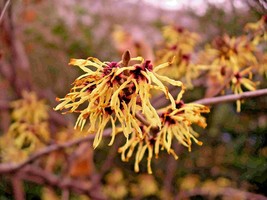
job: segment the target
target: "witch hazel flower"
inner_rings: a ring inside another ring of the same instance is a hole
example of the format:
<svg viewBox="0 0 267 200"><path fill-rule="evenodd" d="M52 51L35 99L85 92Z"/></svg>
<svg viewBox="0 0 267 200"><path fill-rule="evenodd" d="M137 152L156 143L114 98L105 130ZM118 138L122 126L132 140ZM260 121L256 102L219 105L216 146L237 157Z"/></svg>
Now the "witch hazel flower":
<svg viewBox="0 0 267 200"><path fill-rule="evenodd" d="M165 63L154 67L150 61L145 60L141 57L131 58L130 53L126 51L121 61L117 62L102 62L95 58L90 57L87 59L71 59L70 65L78 66L84 73L75 80L69 93L63 98L55 99L60 102L54 110L67 110L62 113L79 113L75 128L82 130L88 121L88 134L96 134L93 145L95 149L99 144L102 138L103 131L109 122L111 122L113 131L111 135L112 137L110 144L111 146L113 142L116 134L116 125L119 123L127 140L130 134L136 132L139 138L144 138L143 133L139 125L139 120L135 117L136 113L141 113L151 125L156 127L161 128L161 120L155 109L150 103L151 91L156 90L163 92L170 101L173 108L175 108L175 101L163 82L182 88L182 82L173 80L157 74L157 70L169 66L170 63Z"/></svg>
<svg viewBox="0 0 267 200"><path fill-rule="evenodd" d="M119 148L119 153L121 153L121 160L127 162L131 158L134 152L136 152L135 157L135 161L134 168L135 172L139 172L139 164L143 158L147 156L147 171L150 175L152 172L152 168L151 166L153 158L158 158L161 151L166 150L168 154L170 154L176 159L178 159L178 155L176 153L173 148L173 143L177 141L180 144L188 148L189 152L191 151L192 141L201 146L203 143L196 138L200 135L195 131L194 132L192 125L195 124L203 128L207 126L205 119L201 114L209 112L209 108L203 105L198 104L194 103L185 103L181 100L176 100L176 107L174 110L170 105L160 110L160 117L162 124L160 129L155 127L149 126L139 125L142 131L144 136L143 138L138 137L136 132L133 132L130 137L130 138L123 146Z"/></svg>

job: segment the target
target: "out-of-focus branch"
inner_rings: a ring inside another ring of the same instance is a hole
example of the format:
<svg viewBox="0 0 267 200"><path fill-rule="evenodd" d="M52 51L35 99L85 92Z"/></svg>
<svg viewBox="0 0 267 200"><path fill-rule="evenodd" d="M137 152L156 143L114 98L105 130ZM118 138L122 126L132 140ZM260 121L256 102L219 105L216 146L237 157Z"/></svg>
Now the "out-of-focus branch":
<svg viewBox="0 0 267 200"><path fill-rule="evenodd" d="M166 95L164 93L162 94L161 94L155 97L151 100L151 102L153 106L153 107L158 108L160 108L164 106L168 105L169 101L170 100L166 99ZM179 89L176 88L178 87L172 86L169 88L169 92L172 94L176 93L174 94L177 95L177 94L179 90Z"/></svg>
<svg viewBox="0 0 267 200"><path fill-rule="evenodd" d="M169 195L171 195L173 191L172 190L173 181L177 167L178 163L177 160L173 159L174 158L170 155L168 155L167 161L168 165L166 167L166 173L164 177L163 186L164 192L165 190L165 196L166 194L168 198L173 198L173 197ZM174 146L174 150L177 154L177 155L181 154L183 150L179 144L178 146L177 142Z"/></svg>
<svg viewBox="0 0 267 200"><path fill-rule="evenodd" d="M10 107L8 102L0 100L0 110L8 110Z"/></svg>
<svg viewBox="0 0 267 200"><path fill-rule="evenodd" d="M240 94L235 94L222 96L207 98L205 98L194 101L194 103L197 103L205 105L213 105L221 103L230 102L232 102L238 100L253 98L267 95L267 89L259 89L259 90L244 92ZM152 100L153 106L157 108L161 107L166 105L166 102L161 103L162 99L164 102L165 98L163 95L161 95Z"/></svg>
<svg viewBox="0 0 267 200"><path fill-rule="evenodd" d="M257 97L262 96L263 96L267 95L267 89L262 89L258 90L246 92L239 94L235 94L222 96L209 98L206 98L195 101L194 103L197 103L205 105L212 105L221 103L230 102L238 100L240 100Z"/></svg>
<svg viewBox="0 0 267 200"><path fill-rule="evenodd" d="M218 188L217 193L211 192L211 190L210 189L202 188L196 188L192 190L188 191L181 192L177 195L175 199L177 200L182 199L187 199L191 197L199 195L204 196L218 195L234 199L234 197L242 197L242 199L249 199L254 200L252 199L259 200L267 200L267 197L266 197L262 195L236 189L234 188L227 187L223 188Z"/></svg>
<svg viewBox="0 0 267 200"><path fill-rule="evenodd" d="M14 197L15 200L24 200L25 198L23 186L23 183L20 177L16 175L12 177L11 180L13 189Z"/></svg>
<svg viewBox="0 0 267 200"><path fill-rule="evenodd" d="M92 198L93 199L97 199L101 200L105 198L100 195L96 195L93 190L92 192L93 187L93 183L88 180L73 179L71 178L58 176L48 172L38 167L37 167L30 165L19 171L19 176L25 180L32 181L38 184L44 184L62 189L63 191L67 190L71 190L78 193L85 194Z"/></svg>
<svg viewBox="0 0 267 200"><path fill-rule="evenodd" d="M8 163L6 163L0 164L0 174L2 174L11 173L20 169L31 163L36 160L43 156L44 156L54 151L71 147L75 145L78 145L84 142L86 142L93 139L94 137L94 135L88 135L88 136L64 143L60 144L55 144L48 146L34 154L33 154L26 160L18 164ZM111 131L111 129L107 129L103 132L103 136L106 136L110 135Z"/></svg>
<svg viewBox="0 0 267 200"><path fill-rule="evenodd" d="M65 200L69 200L70 198L70 193L69 189L64 189L62 192L62 198L60 199Z"/></svg>
<svg viewBox="0 0 267 200"><path fill-rule="evenodd" d="M0 25L4 17L4 15L10 3L10 0L8 0L6 1L0 16Z"/></svg>
<svg viewBox="0 0 267 200"><path fill-rule="evenodd" d="M140 113L136 113L135 116L137 119L145 125L148 126L150 126L150 123L147 121L146 120Z"/></svg>
<svg viewBox="0 0 267 200"><path fill-rule="evenodd" d="M1 27L1 29L6 37L5 36L5 40L7 48L10 52L11 59L5 63L1 62L1 67L5 67L7 69L1 69L0 71L3 75L7 76L9 83L12 87L18 96L22 96L21 95L22 90L28 90L32 89L32 80L30 66L29 61L24 48L23 44L18 37L19 33L19 29L18 29L14 19L15 17L12 7L13 5L11 2L6 10L8 16Z"/></svg>

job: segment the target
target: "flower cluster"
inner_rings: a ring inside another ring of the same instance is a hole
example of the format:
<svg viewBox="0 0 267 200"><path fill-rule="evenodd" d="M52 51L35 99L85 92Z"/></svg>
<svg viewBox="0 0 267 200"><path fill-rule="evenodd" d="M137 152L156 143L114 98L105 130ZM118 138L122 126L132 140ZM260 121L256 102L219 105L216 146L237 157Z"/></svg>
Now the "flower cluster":
<svg viewBox="0 0 267 200"><path fill-rule="evenodd" d="M247 90L256 90L257 82L253 81L252 76L254 71L258 70L260 65L259 58L257 57L258 51L256 44L251 38L246 35L244 35L237 37L231 37L225 34L224 36L216 38L210 46L209 45L201 56L203 63L201 64L208 64L209 80L213 80L214 87L220 86L218 91L215 88L215 92L211 93L208 92L208 96L213 96L225 89L230 88L236 94L242 93L244 89ZM241 108L241 102L239 99L237 102L237 111L240 112ZM213 91L212 87L210 87L210 91Z"/></svg>
<svg viewBox="0 0 267 200"><path fill-rule="evenodd" d="M258 44L263 40L263 41L267 41L267 15L265 15L261 17L261 18L258 22L254 23L248 23L245 27L245 31L249 33L252 41L253 41L253 43L257 45Z"/></svg>
<svg viewBox="0 0 267 200"><path fill-rule="evenodd" d="M188 87L193 87L192 83L192 79L197 77L199 73L198 66L193 63L193 55L196 44L199 42L199 35L193 32L191 32L186 29L182 27L174 26L166 26L163 30L163 37L164 39L163 48L159 49L157 52L158 63L166 62L172 60L173 61L171 66L160 71L160 72L169 77L177 79L182 79L180 78L185 77L185 82Z"/></svg>
<svg viewBox="0 0 267 200"><path fill-rule="evenodd" d="M160 110L160 118L162 123L162 127L160 129L149 126L140 125L144 136L143 138L138 137L137 133L134 132L131 136L130 140L123 146L119 150L121 157L123 161L128 161L137 147L134 168L137 173L139 170L139 165L147 150L147 165L148 173L152 174L151 163L153 157L158 158L160 150L166 150L168 153L173 155L175 159L179 159L172 147L173 139L175 139L182 145L187 147L190 152L191 150L192 140L196 142L199 146L203 144L195 138L198 137L198 133L193 130L192 124L196 124L201 127L205 128L206 126L205 118L200 114L209 112L209 108L205 106L198 104L190 103L186 104L181 100L176 102L176 108L174 109L170 106L164 108Z"/></svg>
<svg viewBox="0 0 267 200"><path fill-rule="evenodd" d="M80 67L85 73L76 79L70 92L63 98L56 98L61 102L56 106L55 110L68 110L64 113L71 112L75 112L79 113L75 128L82 129L86 127L89 134L95 134L93 145L95 149L101 141L103 131L110 122L112 127L111 140L109 146L113 143L116 135L122 133L126 139L126 144L119 148L123 161L128 161L133 154L136 146L138 146L136 154L135 165L135 171L139 172L139 165L147 150L148 154L148 172L152 174L151 165L151 161L154 154L157 159L159 153L159 149L165 149L177 158L177 156L172 148L172 138L176 138L178 142L187 147L191 150L191 139L201 144L196 138L198 134L193 131L191 125L195 123L202 127L206 126L205 120L200 113L210 112L208 108L204 106L196 104L184 104L181 99L185 88L182 83L161 75L157 74L157 71L168 66L172 63L164 63L154 67L151 62L140 57L131 58L128 50L123 56L122 60L118 62L102 62L95 58L81 59L71 59L70 64ZM150 100L153 93L152 90L161 91L170 102L169 106L158 111L152 106ZM180 91L175 99L171 94L165 85L166 83L177 87Z"/></svg>
<svg viewBox="0 0 267 200"><path fill-rule="evenodd" d="M48 108L45 104L43 100L39 100L34 92L30 92L22 91L22 99L15 101L11 103L11 107L13 108L12 117L14 121L10 126L8 131L2 139L0 145L3 150L3 158L6 160L19 161L26 158L29 154L35 151L39 148L43 146L49 141L50 135L48 129ZM9 148L3 148L8 144Z"/></svg>
<svg viewBox="0 0 267 200"><path fill-rule="evenodd" d="M175 86L181 87L182 83L157 74L157 70L168 66L169 62L153 67L151 62L140 57L130 58L129 52L126 52L123 57L123 60L119 62L102 62L95 58L89 58L85 60L81 59L72 59L70 63L72 65L79 66L85 73L76 79L70 92L63 98L57 100L62 102L54 110L58 110L66 109L70 112L78 112L79 116L76 122L75 128L83 129L87 120L89 121L88 133L97 133L93 145L95 149L98 146L102 137L102 133L108 122L111 122L113 128L111 144L113 143L116 133L115 124L119 122L127 139L134 130L138 133L139 137L143 138L142 132L140 128L135 114L140 112L144 115L146 119L152 126L159 127L161 126L160 118L155 109L150 102L151 94L151 90L157 90L163 92L170 101L174 109L175 101L162 81L166 82Z"/></svg>

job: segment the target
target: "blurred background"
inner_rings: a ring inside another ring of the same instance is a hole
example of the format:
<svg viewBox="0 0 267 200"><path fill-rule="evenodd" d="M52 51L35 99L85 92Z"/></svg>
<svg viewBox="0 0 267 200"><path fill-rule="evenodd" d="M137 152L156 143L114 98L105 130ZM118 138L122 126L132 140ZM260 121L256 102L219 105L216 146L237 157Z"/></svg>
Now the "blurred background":
<svg viewBox="0 0 267 200"><path fill-rule="evenodd" d="M226 33L232 36L240 35L245 24L249 22L255 22L267 13L267 2L263 0L136 0L97 0L59 0L55 1L47 0L15 0L10 2L0 25L0 134L4 136L12 122L8 103L21 97L21 90L35 90L39 97L44 99L51 110L56 104L55 98L64 96L70 90L70 85L81 72L76 68L67 66L70 58L79 58L96 57L103 61L120 61L123 50L130 49L135 54L135 48L142 46L142 55L153 59L153 53L155 49L162 41L161 28L169 24L179 25L197 33L202 37L201 43L197 48L201 49L216 36L220 36ZM248 199L246 195L255 194L267 195L267 141L266 137L267 129L267 96L245 101L241 113L236 113L234 103L221 104L213 107L207 118L208 126L205 130L199 130L201 140L205 144L201 147L194 145L191 153L179 145L174 147L180 156L177 161L167 154L154 161L153 168L153 175L146 175L146 161L141 163L141 172L137 174L133 172L133 161L126 163L122 162L116 148L121 145L119 141L111 147L107 146L109 139L103 142L102 146L94 151L90 164L93 165L89 175L100 173L99 186L108 199ZM24 181L25 199L60 199L61 192L48 190L41 185L35 184L29 181ZM75 119L73 115L63 116L56 113L52 114L50 129L53 135L64 127L73 126ZM12 186L7 177L0 175L0 199L13 199ZM187 102L203 98L204 90L197 87L184 95ZM70 199L87 199L87 197L73 192ZM2 11L6 1L0 0L0 7ZM266 78L260 87L267 88Z"/></svg>

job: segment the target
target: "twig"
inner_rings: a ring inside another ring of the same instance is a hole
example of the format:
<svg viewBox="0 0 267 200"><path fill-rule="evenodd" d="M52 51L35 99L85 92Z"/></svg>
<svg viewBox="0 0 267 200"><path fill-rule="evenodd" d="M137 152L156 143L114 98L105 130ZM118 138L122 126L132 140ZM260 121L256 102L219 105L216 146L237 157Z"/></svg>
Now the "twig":
<svg viewBox="0 0 267 200"><path fill-rule="evenodd" d="M21 178L26 179L24 180L32 181L38 184L44 184L60 188L64 191L70 189L75 192L87 195L93 199L105 199L99 195L92 194L95 192L92 189L93 183L90 181L74 179L66 177L57 176L46 171L38 167L30 166L30 165L19 171L20 174L19 174ZM39 182L35 182L36 179Z"/></svg>
<svg viewBox="0 0 267 200"><path fill-rule="evenodd" d="M267 95L267 89L261 89L259 90L246 92L239 94L228 95L224 96L208 98L201 99L194 102L195 103L197 103L205 105L212 105L226 102L230 102L238 100L246 99L251 98L262 96L263 96Z"/></svg>
<svg viewBox="0 0 267 200"><path fill-rule="evenodd" d="M106 172L111 169L114 164L114 159L117 154L119 146L121 145L121 141L119 140L115 140L113 145L112 145L113 147L109 152L108 156L106 157L105 161L102 166L100 171L101 173L100 172L100 177L103 177Z"/></svg>
<svg viewBox="0 0 267 200"><path fill-rule="evenodd" d="M7 0L1 13L0 18L0 25L2 21L5 13L10 3L10 0Z"/></svg>
<svg viewBox="0 0 267 200"><path fill-rule="evenodd" d="M136 113L135 116L137 119L145 125L148 126L150 126L150 123L147 121L146 120L140 113Z"/></svg>
<svg viewBox="0 0 267 200"><path fill-rule="evenodd" d="M173 181L177 167L178 162L170 155L168 155L167 161L168 165L166 167L166 173L164 177L163 184L163 188L165 192L166 195L171 198L172 191ZM177 155L181 154L183 149L182 150L181 146L176 143L174 146L174 150L177 154Z"/></svg>
<svg viewBox="0 0 267 200"><path fill-rule="evenodd" d="M70 196L70 192L69 189L64 189L62 192L62 198L60 199L65 200L69 200Z"/></svg>
<svg viewBox="0 0 267 200"><path fill-rule="evenodd" d="M189 191L180 192L176 197L175 199L177 200L182 199L188 199L191 197L199 195L204 196L210 196L214 195L218 196L218 195L231 198L232 199L234 199L235 196L245 198L243 199L267 200L267 197L263 196L264 195L256 194L251 192L243 191L238 189L227 187L223 188L218 188L217 192L215 193L209 189L201 188L196 188Z"/></svg>
<svg viewBox="0 0 267 200"><path fill-rule="evenodd" d="M18 39L19 31L20 31L16 26L14 19L14 13L12 7L12 3L10 3L8 8L6 12L7 12L8 17L6 21L4 21L3 26L3 31L5 34L7 43L7 49L10 53L11 58L13 59L10 59L8 64L5 65L8 66L7 72L8 70L9 83L12 88L17 95L17 96L21 96L22 89L23 90L29 90L33 88L32 81L31 71L30 68L30 64L26 53L22 42ZM3 71L5 70L0 70Z"/></svg>
<svg viewBox="0 0 267 200"><path fill-rule="evenodd" d="M6 110L10 109L10 106L8 102L0 100L0 110Z"/></svg>
<svg viewBox="0 0 267 200"><path fill-rule="evenodd" d="M45 148L34 154L33 154L26 160L21 163L17 164L9 163L0 164L0 174L10 173L18 170L31 163L39 158L52 152L55 151L73 146L85 142L94 138L94 135L88 135L88 136L64 143L60 144L55 144L48 146ZM110 127L109 129L107 129L103 132L103 136L107 136L110 135L111 131Z"/></svg>
<svg viewBox="0 0 267 200"><path fill-rule="evenodd" d="M170 102L168 101L170 100L166 99L166 95L165 94L161 94L157 96L152 99L151 102L153 106L153 107L158 108L165 106ZM170 86L169 91L172 95L175 91L176 92L180 89L176 89L178 88L174 86Z"/></svg>
<svg viewBox="0 0 267 200"><path fill-rule="evenodd" d="M24 200L25 198L23 186L23 183L20 177L16 175L12 177L11 180L13 189L14 197L15 200Z"/></svg>

